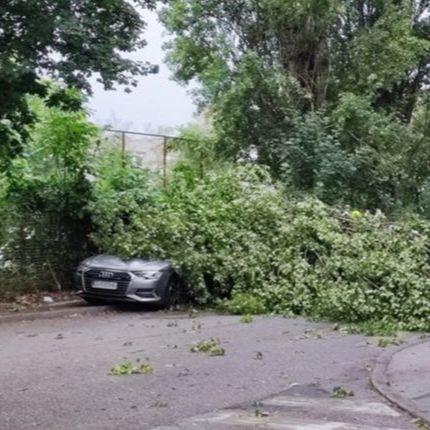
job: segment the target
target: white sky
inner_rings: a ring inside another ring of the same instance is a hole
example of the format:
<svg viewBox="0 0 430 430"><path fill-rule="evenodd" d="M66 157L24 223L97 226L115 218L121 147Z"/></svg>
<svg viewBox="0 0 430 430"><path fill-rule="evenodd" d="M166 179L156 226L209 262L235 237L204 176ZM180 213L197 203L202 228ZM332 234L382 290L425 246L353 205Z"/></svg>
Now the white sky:
<svg viewBox="0 0 430 430"><path fill-rule="evenodd" d="M89 103L90 112L93 121L102 126L108 124L118 128L135 131L162 132L172 131L171 129L188 123L193 120L195 109L189 90L171 80L171 72L163 62L165 54L162 49L162 45L166 38L163 34L164 30L155 13L145 11L141 13L148 25L144 37L148 44L143 50L137 51L129 57L135 60L148 61L154 64L160 64L160 72L156 75L150 75L139 78L139 85L129 94L125 93L121 87L114 91L104 91L103 86L94 81L93 87L94 94Z"/></svg>

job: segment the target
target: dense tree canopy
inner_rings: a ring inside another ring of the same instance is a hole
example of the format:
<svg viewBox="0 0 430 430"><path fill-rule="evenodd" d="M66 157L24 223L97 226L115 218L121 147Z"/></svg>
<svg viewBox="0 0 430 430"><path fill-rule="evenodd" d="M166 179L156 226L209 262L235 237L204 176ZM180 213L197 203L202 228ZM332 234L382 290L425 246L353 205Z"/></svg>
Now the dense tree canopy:
<svg viewBox="0 0 430 430"><path fill-rule="evenodd" d="M45 95L46 87L39 77L48 75L69 85L90 91L88 79L93 73L97 73L100 81L108 88L112 88L115 82L128 86L135 84L134 76L151 71L152 67L149 63L134 62L124 57L124 53L130 52L145 45L142 35L145 24L138 11L138 7L154 8L154 0L70 0L8 0L0 3L0 160L4 160L20 152L22 140L25 136L24 126L33 120L24 95L31 94ZM59 101L57 96L52 102Z"/></svg>
<svg viewBox="0 0 430 430"><path fill-rule="evenodd" d="M330 201L343 201L360 206L390 208L401 202L406 205L422 201L430 174L429 166L430 122L428 103L428 92L430 81L430 29L429 2L425 0L243 0L233 1L205 0L171 0L161 13L161 18L174 37L168 44L168 59L178 80L186 82L196 79L201 83L200 103L211 107L219 138L219 151L235 159L257 155L258 161L271 166L273 172L300 190L310 190Z"/></svg>

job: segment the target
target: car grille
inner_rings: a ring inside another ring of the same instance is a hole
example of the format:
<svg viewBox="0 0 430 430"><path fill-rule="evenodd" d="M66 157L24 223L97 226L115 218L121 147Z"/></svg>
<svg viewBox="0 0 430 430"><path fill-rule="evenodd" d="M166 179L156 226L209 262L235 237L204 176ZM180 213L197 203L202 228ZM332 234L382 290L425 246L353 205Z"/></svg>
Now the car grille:
<svg viewBox="0 0 430 430"><path fill-rule="evenodd" d="M125 296L127 290L131 280L131 276L125 272L118 272L106 270L92 269L84 272L84 284L86 292L105 296ZM93 284L95 280L114 282L116 282L118 286L116 290L106 290L93 288ZM113 275L108 278L102 275L107 272Z"/></svg>

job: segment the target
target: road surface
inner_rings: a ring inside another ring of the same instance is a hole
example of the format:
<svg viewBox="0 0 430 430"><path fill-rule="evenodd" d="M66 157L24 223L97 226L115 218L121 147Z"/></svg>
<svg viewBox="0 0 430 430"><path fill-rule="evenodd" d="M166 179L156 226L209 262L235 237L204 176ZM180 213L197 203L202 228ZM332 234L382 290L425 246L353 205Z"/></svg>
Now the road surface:
<svg viewBox="0 0 430 430"><path fill-rule="evenodd" d="M411 419L387 404L369 386L369 371L381 351L373 339L358 335L348 335L332 330L332 325L278 317L258 317L250 324L241 323L239 317L210 314L198 314L192 318L185 313L143 312L119 311L97 315L4 324L0 325L0 430L51 429L71 430L88 429L170 429L276 429L337 430L414 429ZM111 367L124 362L151 364L154 374L114 376L109 374ZM224 356L212 357L202 352L194 353L189 350L196 342L217 338L225 352ZM334 387L342 387L355 395L345 399L330 398Z"/></svg>

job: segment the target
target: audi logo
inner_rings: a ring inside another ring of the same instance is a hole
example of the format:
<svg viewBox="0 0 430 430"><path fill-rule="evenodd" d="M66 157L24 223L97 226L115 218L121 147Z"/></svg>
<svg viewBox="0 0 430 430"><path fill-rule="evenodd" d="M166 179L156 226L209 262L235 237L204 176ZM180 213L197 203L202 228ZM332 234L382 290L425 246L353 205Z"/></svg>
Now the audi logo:
<svg viewBox="0 0 430 430"><path fill-rule="evenodd" d="M104 271L100 272L100 277L103 278L109 279L113 277L115 275L111 272Z"/></svg>

